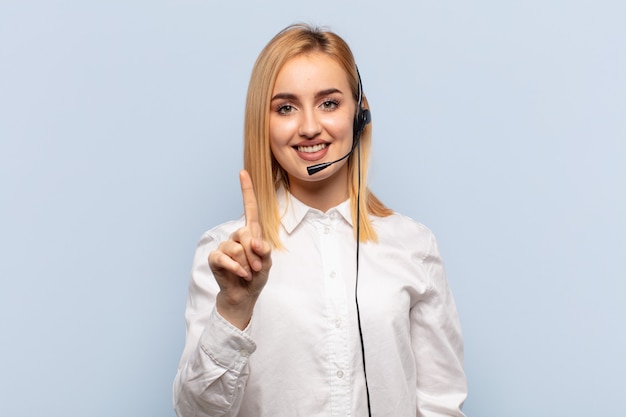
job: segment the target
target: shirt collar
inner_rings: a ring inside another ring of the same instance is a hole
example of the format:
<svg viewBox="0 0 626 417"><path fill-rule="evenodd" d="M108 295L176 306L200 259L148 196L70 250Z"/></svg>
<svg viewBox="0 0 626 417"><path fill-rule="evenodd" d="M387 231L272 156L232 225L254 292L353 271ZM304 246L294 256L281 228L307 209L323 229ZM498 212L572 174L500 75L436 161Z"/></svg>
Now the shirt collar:
<svg viewBox="0 0 626 417"><path fill-rule="evenodd" d="M277 191L277 197L279 209L281 216L281 222L283 226L289 234L298 226L309 213L318 217L325 216L332 216L332 212L337 212L352 227L352 220L350 202L349 198L335 207L330 209L325 213L317 209L308 206L297 199L282 187L279 187Z"/></svg>

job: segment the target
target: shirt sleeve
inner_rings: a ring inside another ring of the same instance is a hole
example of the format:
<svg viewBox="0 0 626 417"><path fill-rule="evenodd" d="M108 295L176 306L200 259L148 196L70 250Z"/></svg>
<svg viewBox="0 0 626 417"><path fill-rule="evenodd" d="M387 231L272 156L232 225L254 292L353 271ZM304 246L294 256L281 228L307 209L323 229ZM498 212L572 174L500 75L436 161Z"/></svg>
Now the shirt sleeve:
<svg viewBox="0 0 626 417"><path fill-rule="evenodd" d="M215 307L215 301L219 288L208 265L208 254L217 247L219 240L209 232L200 239L194 258L190 286L185 314L187 326L187 331L185 345L173 386L173 402L178 417L229 417L236 416L239 410L249 372L248 363L249 356L255 351L256 345L249 335L252 322L244 332L233 326L220 316Z"/></svg>
<svg viewBox="0 0 626 417"><path fill-rule="evenodd" d="M461 409L467 395L467 382L463 367L463 345L461 331L456 306L446 278L445 271L435 238L431 233L429 249L422 260L422 265L429 280L429 288L426 296L411 309L411 334L417 374L417 417L465 417Z"/></svg>

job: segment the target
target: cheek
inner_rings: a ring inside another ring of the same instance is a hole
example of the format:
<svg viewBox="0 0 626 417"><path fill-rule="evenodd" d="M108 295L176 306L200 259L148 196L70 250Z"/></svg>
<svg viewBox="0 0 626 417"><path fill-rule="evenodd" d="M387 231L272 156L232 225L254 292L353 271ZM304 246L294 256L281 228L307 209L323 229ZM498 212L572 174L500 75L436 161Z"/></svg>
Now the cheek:
<svg viewBox="0 0 626 417"><path fill-rule="evenodd" d="M289 142L293 135L295 127L293 121L286 119L288 118L275 117L271 117L269 127L270 143L272 147L283 145Z"/></svg>
<svg viewBox="0 0 626 417"><path fill-rule="evenodd" d="M330 117L325 121L324 126L327 131L336 139L347 138L351 139L352 135L353 123L353 119L346 116L340 117Z"/></svg>

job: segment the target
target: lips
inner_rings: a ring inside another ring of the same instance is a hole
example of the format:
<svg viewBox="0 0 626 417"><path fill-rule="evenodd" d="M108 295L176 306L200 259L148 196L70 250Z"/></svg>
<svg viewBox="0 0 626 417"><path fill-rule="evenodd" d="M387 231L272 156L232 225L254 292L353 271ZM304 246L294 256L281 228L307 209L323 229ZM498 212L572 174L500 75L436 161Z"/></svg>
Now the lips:
<svg viewBox="0 0 626 417"><path fill-rule="evenodd" d="M293 148L297 153L300 158L307 161L317 161L323 158L327 153L330 146L328 143L321 143L313 145L308 145L294 146Z"/></svg>

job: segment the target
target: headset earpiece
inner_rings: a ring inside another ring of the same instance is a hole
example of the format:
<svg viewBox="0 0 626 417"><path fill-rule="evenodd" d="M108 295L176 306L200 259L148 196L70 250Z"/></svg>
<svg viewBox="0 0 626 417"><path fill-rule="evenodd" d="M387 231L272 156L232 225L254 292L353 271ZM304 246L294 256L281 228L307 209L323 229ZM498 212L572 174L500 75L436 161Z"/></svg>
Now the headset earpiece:
<svg viewBox="0 0 626 417"><path fill-rule="evenodd" d="M371 123L371 113L369 109L364 109L361 107L357 114L355 118L354 129L355 139L358 139L365 128L367 124Z"/></svg>
<svg viewBox="0 0 626 417"><path fill-rule="evenodd" d="M371 113L369 109L363 109L363 99L362 84L360 74L357 66L358 86L358 95L357 106L358 110L355 116L354 127L354 139L355 145L360 139L361 134L365 128L367 124L371 123Z"/></svg>

